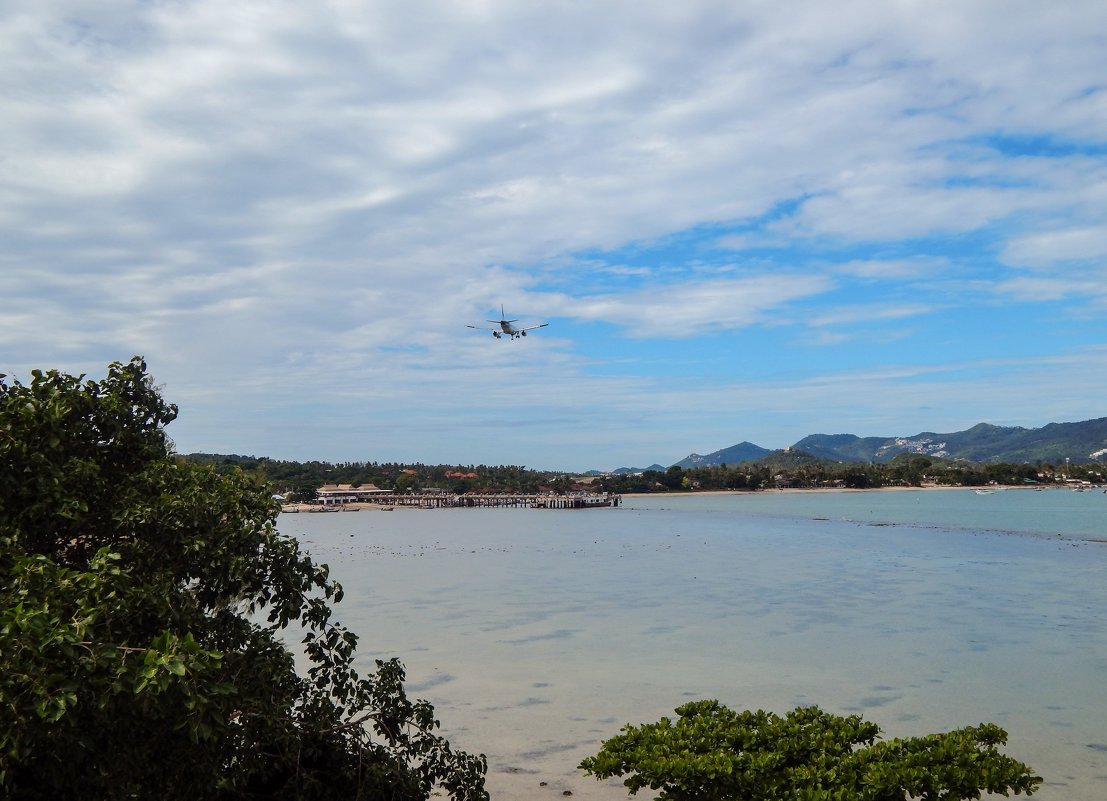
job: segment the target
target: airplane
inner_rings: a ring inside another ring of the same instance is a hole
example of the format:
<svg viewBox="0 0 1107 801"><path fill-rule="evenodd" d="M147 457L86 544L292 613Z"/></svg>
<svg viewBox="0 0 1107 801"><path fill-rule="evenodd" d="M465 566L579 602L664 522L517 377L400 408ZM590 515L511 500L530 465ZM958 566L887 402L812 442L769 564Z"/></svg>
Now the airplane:
<svg viewBox="0 0 1107 801"><path fill-rule="evenodd" d="M499 326L499 328L491 328L472 325L467 325L466 327L477 330L491 331L493 337L498 339L505 335L513 339L526 336L528 331L548 326L548 322L537 325L521 328L515 328L512 324L519 320L508 320L505 315L503 305L501 305L501 320L487 320L487 322L493 323Z"/></svg>

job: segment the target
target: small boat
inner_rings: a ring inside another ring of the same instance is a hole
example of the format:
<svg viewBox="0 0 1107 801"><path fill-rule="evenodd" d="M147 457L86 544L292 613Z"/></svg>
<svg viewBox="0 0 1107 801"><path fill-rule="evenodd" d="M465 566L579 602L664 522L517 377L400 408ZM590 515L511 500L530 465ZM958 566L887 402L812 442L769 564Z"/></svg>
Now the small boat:
<svg viewBox="0 0 1107 801"><path fill-rule="evenodd" d="M995 490L987 489L976 489L975 492L976 494L981 495L993 494Z"/></svg>

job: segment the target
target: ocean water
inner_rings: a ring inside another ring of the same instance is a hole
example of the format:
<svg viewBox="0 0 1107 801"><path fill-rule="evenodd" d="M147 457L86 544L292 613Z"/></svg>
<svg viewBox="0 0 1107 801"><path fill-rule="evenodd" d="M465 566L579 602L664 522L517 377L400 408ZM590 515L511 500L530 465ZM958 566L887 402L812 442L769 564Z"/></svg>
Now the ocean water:
<svg viewBox="0 0 1107 801"><path fill-rule="evenodd" d="M627 497L622 508L589 510L466 509L283 515L277 524L330 567L347 592L337 616L360 636L361 660L398 656L407 665L410 693L434 703L445 734L456 747L489 755L489 792L503 801L572 797L608 801L628 797L618 779L600 783L575 768L626 723L652 722L689 700L714 697L735 708L762 708L780 713L811 703L838 714L862 713L889 737L920 735L989 721L1008 729L1006 753L1030 764L1047 781L1035 797L1047 801L1101 801L1107 794L1107 544L1107 502L1102 492L929 490L831 493L774 493Z"/></svg>

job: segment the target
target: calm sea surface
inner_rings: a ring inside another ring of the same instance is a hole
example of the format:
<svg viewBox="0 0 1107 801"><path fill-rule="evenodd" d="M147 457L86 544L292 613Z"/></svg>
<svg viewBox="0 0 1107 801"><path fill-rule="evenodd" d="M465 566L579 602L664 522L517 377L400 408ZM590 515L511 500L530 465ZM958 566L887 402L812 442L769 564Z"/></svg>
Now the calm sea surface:
<svg viewBox="0 0 1107 801"><path fill-rule="evenodd" d="M279 529L296 537L347 589L338 616L360 635L363 661L398 656L407 665L411 695L433 701L451 743L489 756L489 790L501 801L574 798L613 801L627 797L620 781L600 783L579 773L575 766L627 723L652 722L690 699L717 698L735 708L762 708L782 713L802 703L842 714L861 713L891 736L919 735L990 721L1008 729L1007 754L1027 762L1047 780L1035 798L1045 801L1101 801L1107 794L1107 565L1107 532L1107 494L1053 489L999 491L989 495L953 490L627 497L622 508L591 510L465 509L282 515Z"/></svg>

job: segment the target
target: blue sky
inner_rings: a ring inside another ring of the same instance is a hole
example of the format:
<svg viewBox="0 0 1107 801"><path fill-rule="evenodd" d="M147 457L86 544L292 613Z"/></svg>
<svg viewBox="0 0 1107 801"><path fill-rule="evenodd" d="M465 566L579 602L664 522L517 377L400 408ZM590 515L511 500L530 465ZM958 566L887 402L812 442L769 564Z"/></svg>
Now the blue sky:
<svg viewBox="0 0 1107 801"><path fill-rule="evenodd" d="M16 1L0 13L0 371L25 378L36 367L102 376L109 362L140 354L181 416L169 429L178 450L250 454L302 460L512 464L569 470L668 463L747 440L774 449L816 432L887 436L962 430L979 422L1030 427L1107 415L1107 5L1095 2L624 2L553 3L306 0L109 2ZM511 317L551 324L523 340L499 341L464 327L497 315L502 303Z"/></svg>

